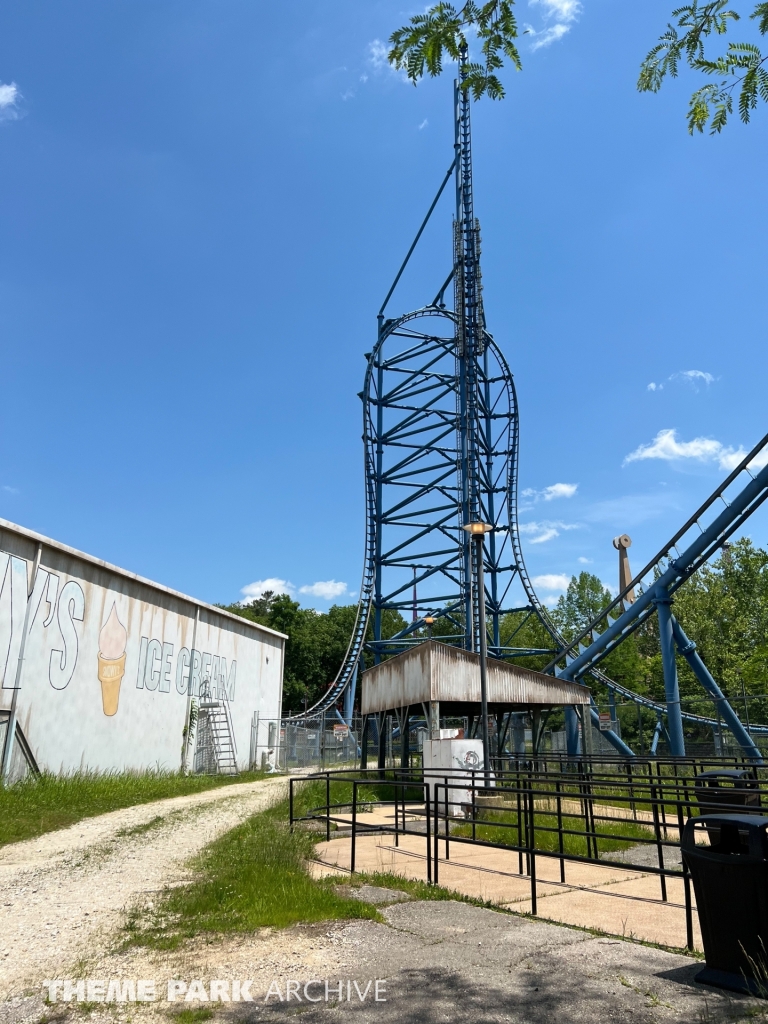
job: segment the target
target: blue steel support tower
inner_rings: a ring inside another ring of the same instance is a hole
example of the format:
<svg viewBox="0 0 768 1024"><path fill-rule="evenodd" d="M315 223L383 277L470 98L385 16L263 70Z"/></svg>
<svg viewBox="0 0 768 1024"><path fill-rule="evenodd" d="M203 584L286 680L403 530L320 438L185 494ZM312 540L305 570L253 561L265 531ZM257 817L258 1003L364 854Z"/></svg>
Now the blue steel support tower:
<svg viewBox="0 0 768 1024"><path fill-rule="evenodd" d="M768 446L768 434L606 610L571 643L561 636L536 596L523 560L517 514L518 414L514 382L503 354L486 327L482 297L479 224L474 213L469 93L460 86L465 74L465 53L454 88L454 158L379 311L377 341L367 358L363 403L366 504L365 559L356 622L345 660L323 698L300 718L333 709L344 694L345 718L350 718L355 685L364 650L374 662L424 640L424 618L434 619L433 634L443 641L478 650L478 575L464 523L477 519L493 525L483 553L488 654L499 659L549 653L547 671L574 681L590 677L607 687L609 696L631 701L666 719L670 752L684 754L683 721L714 729L716 720L682 709L677 681L675 644L748 757L761 755L670 611L674 591L739 528L768 495L768 467L755 475L755 461ZM452 269L429 304L393 319L385 316L389 302L451 177L456 182ZM666 691L666 705L629 691L600 672L598 663L655 611L659 616ZM535 616L545 628L551 647L533 649L514 643L528 617ZM395 636L386 636L386 610L400 611L407 623ZM573 754L578 740L577 722L566 720L568 747ZM634 754L614 732L604 735L622 756ZM625 595L653 576L633 605L624 601ZM726 492L727 506L708 527L704 524ZM510 612L523 613L505 624L509 635L502 636L503 618ZM446 308L445 293L453 282L453 309ZM768 734L768 726L752 726L752 733ZM417 587L418 603L410 596Z"/></svg>
<svg viewBox="0 0 768 1024"><path fill-rule="evenodd" d="M369 530L373 538L373 637L368 640L374 660L421 640L424 616L444 621L435 630L442 638L474 651L479 646L477 568L473 563L472 546L462 525L479 518L494 525L485 553L486 603L491 653L497 657L514 655L518 650L502 644L500 623L507 611L531 609L531 592L520 555L516 524L517 410L513 381L505 360L485 328L480 267L480 233L473 206L470 98L458 81L454 86L455 156L426 219L380 311L377 345L369 357L363 398L369 495ZM431 304L393 320L384 318L387 304L450 176L455 176L456 200L452 271ZM397 636L384 636L384 611L410 609L408 594L414 568L419 597L418 615ZM453 280L454 310L447 309L443 296ZM444 636L446 622L452 635Z"/></svg>

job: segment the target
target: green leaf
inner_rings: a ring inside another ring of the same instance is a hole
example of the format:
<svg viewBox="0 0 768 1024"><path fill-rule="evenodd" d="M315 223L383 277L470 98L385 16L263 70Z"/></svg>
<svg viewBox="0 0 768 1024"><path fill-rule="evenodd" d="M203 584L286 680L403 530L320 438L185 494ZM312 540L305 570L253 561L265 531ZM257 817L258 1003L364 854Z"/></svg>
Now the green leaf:
<svg viewBox="0 0 768 1024"><path fill-rule="evenodd" d="M762 2L757 4L756 9L750 17L758 20L758 25L759 31L763 34L768 33L768 2Z"/></svg>
<svg viewBox="0 0 768 1024"><path fill-rule="evenodd" d="M505 94L501 81L495 73L504 67L505 57L518 71L523 67L514 41L519 36L513 9L514 0L492 0L480 5L471 0L459 9L446 2L437 3L425 12L412 17L409 23L393 32L389 40L391 48L387 59L396 69L405 71L409 79L415 84L426 74L434 78L442 74L444 57L461 62L467 46L466 30L472 27L481 43L482 63L462 64L462 88L470 92L475 100L486 94L493 99L501 99Z"/></svg>
<svg viewBox="0 0 768 1024"><path fill-rule="evenodd" d="M705 86L695 91L690 99L687 117L689 133L702 132L708 124L713 135L723 130L733 106L732 94L737 91L740 118L746 123L760 100L768 103L768 75L763 65L767 59L753 42L730 42L726 52L714 57L707 56L705 44L709 37L726 35L732 22L740 20L738 12L727 8L728 0L712 0L701 5L696 1L673 10L674 24L670 24L641 64L637 86L640 91L658 92L666 76L678 77L680 60L684 60L691 69L706 75L726 76L720 83ZM768 33L768 2L759 2L750 17L757 19L761 33Z"/></svg>

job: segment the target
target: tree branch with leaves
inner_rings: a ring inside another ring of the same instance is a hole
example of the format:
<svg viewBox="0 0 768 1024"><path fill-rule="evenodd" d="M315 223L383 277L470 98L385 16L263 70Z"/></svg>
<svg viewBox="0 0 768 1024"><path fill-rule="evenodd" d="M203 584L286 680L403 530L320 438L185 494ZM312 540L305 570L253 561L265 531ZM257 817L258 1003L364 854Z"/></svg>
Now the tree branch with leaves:
<svg viewBox="0 0 768 1024"><path fill-rule="evenodd" d="M513 11L514 0L493 0L479 4L471 1L459 7L440 1L425 13L414 16L407 25L393 32L389 40L391 47L387 60L398 70L403 70L414 85L427 74L435 78L442 73L444 56L463 64L462 88L471 92L475 101L486 94L493 99L503 99L505 92L497 73L504 65L505 57L519 71L522 65L515 41L519 35ZM465 61L469 34L476 35L481 44L482 62Z"/></svg>
<svg viewBox="0 0 768 1024"><path fill-rule="evenodd" d="M670 24L643 61L638 82L639 91L658 92L667 76L676 78L683 60L692 69L709 76L718 76L720 81L707 83L692 94L687 115L689 133L703 132L708 125L712 135L721 132L733 110L734 95L738 95L738 109L741 120L747 124L760 99L768 103L768 71L765 66L768 56L763 56L758 46L749 42L730 42L725 53L712 59L708 56L707 45L714 38L726 35L733 23L742 19L738 11L726 7L730 0L712 0L702 4L695 2L676 9L671 15L676 22ZM768 33L768 2L759 2L749 16L755 22L761 35Z"/></svg>

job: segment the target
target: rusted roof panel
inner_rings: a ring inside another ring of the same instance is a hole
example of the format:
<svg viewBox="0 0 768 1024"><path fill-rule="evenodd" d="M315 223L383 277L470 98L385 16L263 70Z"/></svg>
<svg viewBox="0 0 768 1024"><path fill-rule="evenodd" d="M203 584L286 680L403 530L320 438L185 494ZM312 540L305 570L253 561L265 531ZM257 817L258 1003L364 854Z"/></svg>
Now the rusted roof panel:
<svg viewBox="0 0 768 1024"><path fill-rule="evenodd" d="M405 652L362 673L361 712L366 714L434 701L449 703L480 703L480 655L431 640L414 646ZM514 705L521 707L581 705L589 704L590 690L581 684L564 681L545 674L489 657L487 667L488 703Z"/></svg>

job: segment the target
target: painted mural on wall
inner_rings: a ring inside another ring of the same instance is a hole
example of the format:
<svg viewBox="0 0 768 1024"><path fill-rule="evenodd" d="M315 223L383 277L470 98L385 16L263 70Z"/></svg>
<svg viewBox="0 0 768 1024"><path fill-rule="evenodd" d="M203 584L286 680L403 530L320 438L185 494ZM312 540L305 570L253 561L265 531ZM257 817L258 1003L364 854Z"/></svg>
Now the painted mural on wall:
<svg viewBox="0 0 768 1024"><path fill-rule="evenodd" d="M110 717L116 714L119 704L120 685L125 672L127 632L116 613L116 606L113 602L111 611L99 634L98 677L101 684L102 700L104 714Z"/></svg>
<svg viewBox="0 0 768 1024"><path fill-rule="evenodd" d="M176 655L174 643L141 635L135 684L136 688L167 693L174 689L180 695L199 695L203 688L213 698L234 701L237 661L223 656L182 646ZM29 602L28 636L40 620L51 648L48 666L48 680L53 689L62 690L69 685L77 667L86 612L86 600L81 584L71 580L62 585L60 576L40 566ZM0 680L3 688L15 688L21 641L26 614L27 561L0 551ZM108 617L100 629L96 671L104 716L112 717L118 712L122 679L126 673L128 633L117 612L117 604L113 601Z"/></svg>
<svg viewBox="0 0 768 1024"><path fill-rule="evenodd" d="M40 621L44 631L50 631L49 639L51 646L48 664L48 679L53 689L64 689L72 679L78 660L79 638L76 623L84 621L85 597L81 584L71 580L62 585L60 576L41 567L38 570L33 591L29 598L30 609L27 614L28 569L26 560L0 550L0 680L3 688L15 688L24 623L28 615L28 635Z"/></svg>
<svg viewBox="0 0 768 1024"><path fill-rule="evenodd" d="M282 663L280 639L226 619L212 609L204 609L196 622L195 606L107 568L89 568L74 557L50 561L53 566L67 565L68 572L46 566L44 556L28 599L31 562L11 552L0 550L0 707L9 707L13 689L18 689L19 721L40 762L58 768L129 766L150 763L178 766L183 732L192 698L202 694L231 703L238 745L247 755L253 714L274 718L279 715Z"/></svg>

